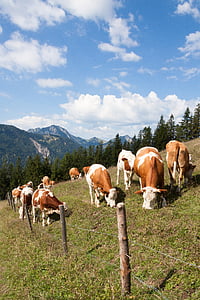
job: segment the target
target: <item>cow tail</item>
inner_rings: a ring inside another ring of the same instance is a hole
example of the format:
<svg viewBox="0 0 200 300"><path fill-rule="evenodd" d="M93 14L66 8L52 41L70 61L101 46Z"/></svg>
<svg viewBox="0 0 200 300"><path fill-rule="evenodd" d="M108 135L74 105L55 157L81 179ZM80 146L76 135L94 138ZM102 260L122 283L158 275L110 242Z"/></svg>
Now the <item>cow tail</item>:
<svg viewBox="0 0 200 300"><path fill-rule="evenodd" d="M173 171L172 176L175 181L176 179L176 175L177 163L178 162L174 161L173 166Z"/></svg>

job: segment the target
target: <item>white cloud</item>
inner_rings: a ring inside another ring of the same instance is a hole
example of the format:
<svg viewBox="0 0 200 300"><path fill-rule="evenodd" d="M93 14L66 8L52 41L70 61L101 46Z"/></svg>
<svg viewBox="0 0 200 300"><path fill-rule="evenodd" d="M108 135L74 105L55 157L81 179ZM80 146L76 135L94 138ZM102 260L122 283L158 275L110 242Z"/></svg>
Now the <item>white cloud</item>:
<svg viewBox="0 0 200 300"><path fill-rule="evenodd" d="M59 78L47 78L49 79L39 78L41 79L37 79L36 81L39 86L45 88L53 88L68 87L72 86L72 83L70 81L61 79Z"/></svg>
<svg viewBox="0 0 200 300"><path fill-rule="evenodd" d="M146 97L136 94L128 93L122 97L117 98L115 95L107 95L102 98L97 95L82 94L78 98L64 104L60 105L66 112L65 118L72 120L75 119L79 122L84 123L95 123L99 122L103 124L113 124L113 126L119 124L122 126L134 124L145 124L154 122L159 119L161 115L168 117L171 111L173 111L175 118L183 115L184 111L189 104L184 99L178 99L178 97L173 95L168 95L165 99L161 100L155 92L150 92ZM191 104L195 106L196 102Z"/></svg>
<svg viewBox="0 0 200 300"><path fill-rule="evenodd" d="M176 122L179 122L182 118L187 106L192 112L200 100L198 99L188 101L179 98L175 95L167 95L164 99L160 99L156 93L152 91L145 97L139 94L129 93L121 97L117 97L113 95L107 95L102 98L98 95L83 94L76 98L71 94L69 102L60 105L64 112L63 114L59 115L45 116L33 115L25 116L22 118L14 120L9 120L5 123L11 124L26 130L30 128L43 127L48 126L53 124L62 126L69 130L73 135L88 138L96 136L105 140L112 138L118 133L121 135L128 135L132 136L136 134L145 126L150 126L153 130L160 119L161 114L164 118L167 121L172 111Z"/></svg>
<svg viewBox="0 0 200 300"><path fill-rule="evenodd" d="M184 3L178 4L176 11L177 14L184 15L190 15L196 19L200 20L200 11L198 5L199 5L198 1L188 0L190 1L180 1Z"/></svg>
<svg viewBox="0 0 200 300"><path fill-rule="evenodd" d="M113 17L114 13L114 9L120 5L120 1L112 0L100 0L96 1L86 0L69 0L65 1L61 0L49 0L49 2L57 6L59 6L72 15L80 18L80 17L85 19L88 20L98 21L99 20L108 20Z"/></svg>
<svg viewBox="0 0 200 300"><path fill-rule="evenodd" d="M64 55L68 49L66 47L62 48L58 48L47 44L41 44L36 40L30 39L32 40L25 40L23 36L20 33L16 32L12 34L11 39L6 41L5 43L0 45L0 67L16 72L22 72L24 71L34 73L42 71L45 67L49 66L53 66L55 67L66 64L67 61Z"/></svg>
<svg viewBox="0 0 200 300"><path fill-rule="evenodd" d="M130 37L130 28L128 25L126 20L121 18L113 18L109 23L109 36L110 34L111 43L116 46L125 45L123 46L130 47L134 47L138 45L138 43L132 39Z"/></svg>
<svg viewBox="0 0 200 300"><path fill-rule="evenodd" d="M142 58L136 54L132 51L128 53L125 48L121 48L110 44L108 43L100 43L98 46L98 48L102 51L110 52L115 54L115 58L117 59L121 59L122 61L129 62L131 61L136 62L140 60Z"/></svg>
<svg viewBox="0 0 200 300"><path fill-rule="evenodd" d="M195 33L190 33L190 34L186 36L186 40L185 45L184 47L180 47L179 49L181 52L185 53L185 58L191 56L191 55L196 56L200 56L200 31L196 31Z"/></svg>
<svg viewBox="0 0 200 300"><path fill-rule="evenodd" d="M24 30L30 30L37 31L42 22L44 22L48 25L53 25L58 22L62 22L65 16L64 10L59 7L54 6L48 1L45 2L40 0L33 0L29 1L25 0L14 0L16 1L8 0L0 0L0 14L3 14L9 17L10 21L18 26Z"/></svg>

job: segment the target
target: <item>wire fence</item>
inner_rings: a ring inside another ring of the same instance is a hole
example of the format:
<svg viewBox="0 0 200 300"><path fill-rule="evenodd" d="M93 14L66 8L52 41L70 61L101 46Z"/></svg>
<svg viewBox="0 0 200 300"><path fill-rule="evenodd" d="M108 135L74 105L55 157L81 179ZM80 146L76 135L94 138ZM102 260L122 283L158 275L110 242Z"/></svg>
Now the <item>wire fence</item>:
<svg viewBox="0 0 200 300"><path fill-rule="evenodd" d="M194 263L188 262L176 257L169 254L161 251L150 246L142 243L137 242L137 240L129 240L129 245L134 246L132 247L137 246L150 250L150 251L166 257L171 259L184 265L192 267L196 269L200 270L200 265L198 265ZM89 232L93 234L99 235L103 235L113 237L117 240L119 236L115 233L115 234L104 232L106 231L97 231L96 229L84 228L77 225L73 225L68 222L69 223L65 223L65 226L74 229L81 231ZM156 287L146 283L146 282L139 277L134 274L132 270L131 269L131 274L134 279L142 285L155 292L163 299L166 300L170 300L163 295L159 288ZM16 209L12 197L11 193L8 192L6 196L9 205L12 209L16 211ZM116 264L106 261L102 261L102 259L101 258L101 262L105 264L111 265L117 269L119 268ZM94 256L96 261L97 258L98 260L98 258L95 254L95 256L90 253L92 251L87 251L89 252L91 257ZM133 260L131 253L127 256L132 262ZM83 253L86 250L82 250ZM67 247L67 245L64 246ZM181 249L181 247L178 248ZM81 251L81 249L78 250ZM31 229L32 231L32 226Z"/></svg>

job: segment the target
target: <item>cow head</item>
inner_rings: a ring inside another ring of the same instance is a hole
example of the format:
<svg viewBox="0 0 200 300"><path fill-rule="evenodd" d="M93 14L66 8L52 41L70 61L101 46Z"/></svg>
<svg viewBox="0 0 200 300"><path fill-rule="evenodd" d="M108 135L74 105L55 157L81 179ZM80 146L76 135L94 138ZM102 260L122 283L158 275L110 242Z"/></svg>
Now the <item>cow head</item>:
<svg viewBox="0 0 200 300"><path fill-rule="evenodd" d="M143 198L144 200L143 205L142 207L146 209L154 209L156 205L161 192L168 191L165 189L161 189L150 187L145 187L141 189L143 190L137 191L134 193L139 194L143 193ZM162 202L163 200L162 206L165 206L166 204L166 202L163 196Z"/></svg>
<svg viewBox="0 0 200 300"><path fill-rule="evenodd" d="M109 194L104 196L106 197L105 198L108 206L113 207L117 206L116 205L117 196L118 194L116 188L112 188L109 190Z"/></svg>
<svg viewBox="0 0 200 300"><path fill-rule="evenodd" d="M189 166L185 174L185 177L190 180L192 179L192 174L196 166L197 165L193 165L192 163L189 163Z"/></svg>

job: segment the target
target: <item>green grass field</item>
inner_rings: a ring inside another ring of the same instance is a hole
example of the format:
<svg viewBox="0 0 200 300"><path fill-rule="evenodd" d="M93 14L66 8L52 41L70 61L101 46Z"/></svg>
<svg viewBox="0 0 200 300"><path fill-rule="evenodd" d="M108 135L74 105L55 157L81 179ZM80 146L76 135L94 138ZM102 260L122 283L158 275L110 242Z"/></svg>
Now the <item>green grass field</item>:
<svg viewBox="0 0 200 300"><path fill-rule="evenodd" d="M188 143L188 147L197 166L194 173L195 180L191 186L183 189L181 195L167 193L168 206L162 209L148 210L142 210L142 196L133 193L139 188L138 178L134 175L134 181L131 189L127 192L125 201L127 218L131 272L131 293L124 298L121 294L120 269L116 208L110 208L103 202L100 208L91 205L87 183L84 178L78 181L58 183L54 188L54 192L59 199L66 202L72 213L66 220L67 226L67 237L68 255L64 254L61 235L61 226L59 221L54 222L49 226L44 228L39 224L33 224L33 232L30 231L27 220L22 221L18 219L18 214L9 207L6 201L0 201L0 299L28 299L32 300L41 299L57 300L67 299L82 300L135 299L139 300L168 299L172 300L179 299L200 299L200 265L199 261L200 239L199 225L200 205L199 195L200 191L200 157L199 152L200 138ZM109 170L114 186L116 181L116 167L112 167ZM169 181L167 172L165 167L165 181L167 186ZM124 189L122 181L120 187Z"/></svg>

